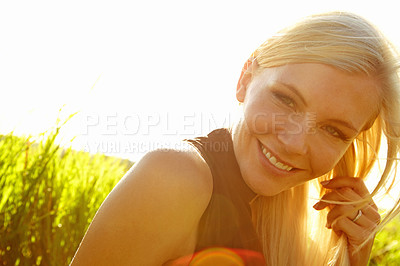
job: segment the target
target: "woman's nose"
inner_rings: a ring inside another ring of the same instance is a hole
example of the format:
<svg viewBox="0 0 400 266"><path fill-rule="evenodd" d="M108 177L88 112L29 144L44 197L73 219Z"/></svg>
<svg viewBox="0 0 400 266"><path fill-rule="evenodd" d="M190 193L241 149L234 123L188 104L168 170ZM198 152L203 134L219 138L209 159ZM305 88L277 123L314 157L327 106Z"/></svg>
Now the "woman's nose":
<svg viewBox="0 0 400 266"><path fill-rule="evenodd" d="M277 139L283 144L283 148L289 153L293 153L301 155L306 155L308 151L307 134L304 132L293 132L288 131L284 132L281 132L277 133Z"/></svg>
<svg viewBox="0 0 400 266"><path fill-rule="evenodd" d="M279 128L281 129L276 131L277 138L283 145L283 146L288 152L297 154L304 155L308 152L308 134L309 130L307 130L308 123L305 123L305 119L301 119L291 120L290 119Z"/></svg>

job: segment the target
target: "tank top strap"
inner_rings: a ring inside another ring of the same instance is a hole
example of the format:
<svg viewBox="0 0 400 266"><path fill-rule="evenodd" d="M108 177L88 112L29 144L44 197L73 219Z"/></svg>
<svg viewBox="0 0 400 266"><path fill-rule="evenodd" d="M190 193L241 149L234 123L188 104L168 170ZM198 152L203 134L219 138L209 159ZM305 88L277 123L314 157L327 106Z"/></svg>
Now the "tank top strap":
<svg viewBox="0 0 400 266"><path fill-rule="evenodd" d="M234 152L231 134L228 129L218 129L213 131L205 137L200 137L193 139L185 140L194 146L207 163L211 171L213 179L213 192L208 207L201 218L198 230L198 235L196 251L211 247L219 247L236 248L256 251L261 252L261 246L253 225L251 215L250 202L256 195L247 185L243 179Z"/></svg>

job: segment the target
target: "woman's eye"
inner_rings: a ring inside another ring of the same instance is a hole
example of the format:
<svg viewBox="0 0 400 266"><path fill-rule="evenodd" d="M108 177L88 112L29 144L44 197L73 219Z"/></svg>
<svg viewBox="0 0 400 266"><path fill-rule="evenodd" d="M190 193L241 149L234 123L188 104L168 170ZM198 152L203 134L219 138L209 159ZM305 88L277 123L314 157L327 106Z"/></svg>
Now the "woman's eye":
<svg viewBox="0 0 400 266"><path fill-rule="evenodd" d="M338 131L334 128L329 126L326 126L325 129L328 133L336 137L340 137L340 135Z"/></svg>
<svg viewBox="0 0 400 266"><path fill-rule="evenodd" d="M289 97L281 94L275 93L275 97L276 97L284 104L290 107L295 107L295 102Z"/></svg>
<svg viewBox="0 0 400 266"><path fill-rule="evenodd" d="M345 141L349 140L350 139L346 136L339 130L334 127L330 126L324 126L323 129L331 135L337 138L339 138Z"/></svg>

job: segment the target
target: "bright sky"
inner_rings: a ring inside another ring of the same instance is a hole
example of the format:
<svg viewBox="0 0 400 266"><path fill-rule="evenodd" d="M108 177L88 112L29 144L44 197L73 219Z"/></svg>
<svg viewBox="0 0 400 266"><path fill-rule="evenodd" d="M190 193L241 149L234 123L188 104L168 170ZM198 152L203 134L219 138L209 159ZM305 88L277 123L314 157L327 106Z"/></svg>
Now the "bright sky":
<svg viewBox="0 0 400 266"><path fill-rule="evenodd" d="M0 6L0 86L3 98L0 107L0 131L5 132L13 130L17 133L36 133L44 131L54 124L60 108L65 105L63 114L79 111L78 115L68 124L63 133L66 139L73 136L78 136L73 143L74 147L92 152L102 152L135 160L145 152L166 142L205 134L214 128L228 125L233 119L237 105L234 95L235 86L242 66L250 53L272 33L303 16L318 12L337 10L346 10L358 13L371 20L399 45L398 10L391 1L218 1L213 0L199 1L80 1L1 1Z"/></svg>

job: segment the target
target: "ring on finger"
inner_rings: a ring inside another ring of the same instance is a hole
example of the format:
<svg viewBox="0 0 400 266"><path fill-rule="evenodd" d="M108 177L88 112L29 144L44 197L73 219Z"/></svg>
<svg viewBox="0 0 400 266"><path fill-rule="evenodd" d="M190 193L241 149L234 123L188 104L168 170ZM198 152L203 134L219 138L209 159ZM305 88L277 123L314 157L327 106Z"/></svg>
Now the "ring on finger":
<svg viewBox="0 0 400 266"><path fill-rule="evenodd" d="M361 210L358 210L358 212L355 218L351 220L353 221L351 222L356 222L362 215L363 214Z"/></svg>

